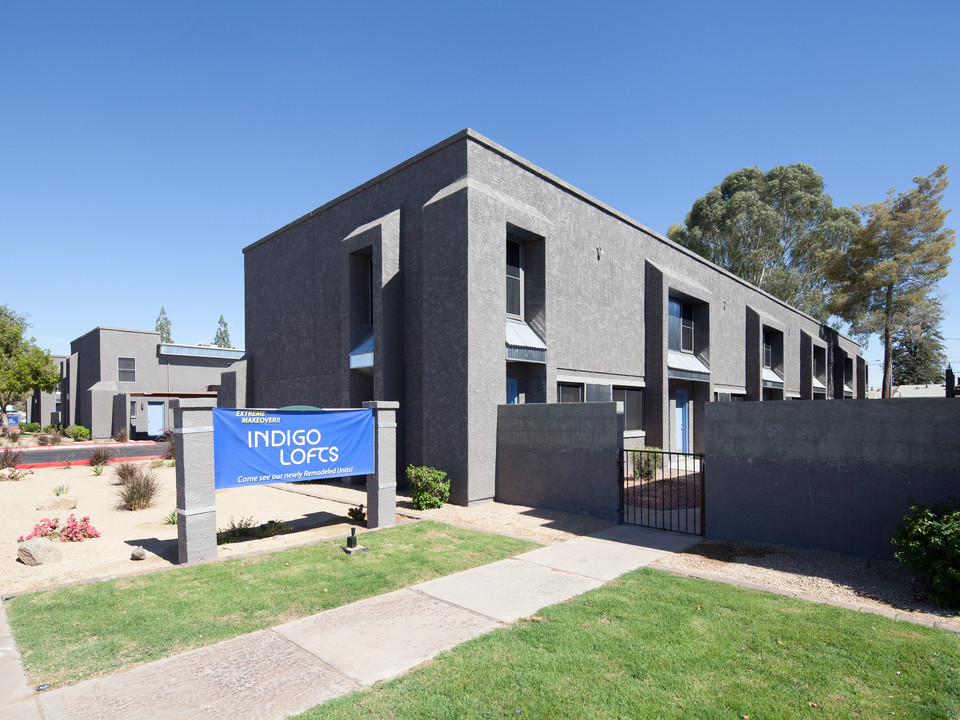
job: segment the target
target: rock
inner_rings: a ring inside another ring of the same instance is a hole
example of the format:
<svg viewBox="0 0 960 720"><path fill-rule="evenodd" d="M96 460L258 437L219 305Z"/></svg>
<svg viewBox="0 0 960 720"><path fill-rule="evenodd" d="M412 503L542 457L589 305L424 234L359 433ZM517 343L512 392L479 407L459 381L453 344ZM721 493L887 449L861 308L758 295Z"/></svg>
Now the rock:
<svg viewBox="0 0 960 720"><path fill-rule="evenodd" d="M18 544L18 557L25 565L32 566L59 562L62 556L61 552L52 541L46 538L32 538Z"/></svg>
<svg viewBox="0 0 960 720"><path fill-rule="evenodd" d="M45 501L39 504L36 509L43 511L50 511L71 510L77 507L78 501L76 497L67 495L62 495Z"/></svg>
<svg viewBox="0 0 960 720"><path fill-rule="evenodd" d="M143 560L146 558L147 554L146 550L142 547L138 546L132 551L131 556L131 560Z"/></svg>

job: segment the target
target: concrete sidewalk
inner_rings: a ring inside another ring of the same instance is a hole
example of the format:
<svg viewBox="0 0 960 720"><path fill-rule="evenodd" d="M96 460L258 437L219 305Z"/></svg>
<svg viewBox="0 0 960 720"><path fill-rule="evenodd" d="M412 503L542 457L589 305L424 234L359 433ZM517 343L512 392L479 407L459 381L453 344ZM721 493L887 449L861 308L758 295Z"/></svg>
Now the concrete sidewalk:
<svg viewBox="0 0 960 720"><path fill-rule="evenodd" d="M7 720L145 718L228 718L232 720L288 717L333 698L398 675L456 645L604 584L620 575L699 542L698 537L629 526L617 526L598 533L531 551L508 559L365 600L101 678L38 694L28 687L4 617L0 614L0 715Z"/></svg>

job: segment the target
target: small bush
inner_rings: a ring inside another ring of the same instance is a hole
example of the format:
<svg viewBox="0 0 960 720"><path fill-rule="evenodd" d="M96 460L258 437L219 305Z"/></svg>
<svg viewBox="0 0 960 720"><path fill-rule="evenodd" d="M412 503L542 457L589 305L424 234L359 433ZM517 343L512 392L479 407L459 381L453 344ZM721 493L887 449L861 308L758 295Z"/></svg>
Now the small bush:
<svg viewBox="0 0 960 720"><path fill-rule="evenodd" d="M166 443L167 446L165 456L168 459L172 459L175 457L176 443L176 434L171 430L166 430L162 435L157 438L157 443Z"/></svg>
<svg viewBox="0 0 960 720"><path fill-rule="evenodd" d="M130 479L138 473L138 466L130 462L121 462L113 466L114 472L120 485L126 485Z"/></svg>
<svg viewBox="0 0 960 720"><path fill-rule="evenodd" d="M178 521L178 515L176 509L169 512L163 519L166 524L176 525Z"/></svg>
<svg viewBox="0 0 960 720"><path fill-rule="evenodd" d="M95 467L99 466L102 472L103 467L109 464L114 457L112 452L108 448L101 445L96 447L91 453L89 457L89 461L90 465Z"/></svg>
<svg viewBox="0 0 960 720"><path fill-rule="evenodd" d="M12 443L17 444L19 443L21 432L18 427L9 427L5 429L5 433L7 437Z"/></svg>
<svg viewBox="0 0 960 720"><path fill-rule="evenodd" d="M69 491L69 486L65 484L62 484L51 488L51 491L54 496L59 496L67 494Z"/></svg>
<svg viewBox="0 0 960 720"><path fill-rule="evenodd" d="M366 513L364 509L364 505L360 503L359 507L350 507L347 512L349 518L358 523L363 523L366 519Z"/></svg>
<svg viewBox="0 0 960 720"><path fill-rule="evenodd" d="M18 481L29 475L35 474L33 470L20 470L16 468L7 468L0 471L0 481Z"/></svg>
<svg viewBox="0 0 960 720"><path fill-rule="evenodd" d="M644 480L652 480L656 477L656 472L663 467L664 457L662 449L652 446L647 446L634 452L634 473Z"/></svg>
<svg viewBox="0 0 960 720"><path fill-rule="evenodd" d="M149 469L137 466L135 471L119 489L119 508L133 511L145 509L151 507L156 496L160 489L160 484L153 472Z"/></svg>
<svg viewBox="0 0 960 720"><path fill-rule="evenodd" d="M116 442L123 443L127 443L129 438L128 429L125 427L120 429L114 434L113 438Z"/></svg>
<svg viewBox="0 0 960 720"><path fill-rule="evenodd" d="M415 509L421 510L440 507L449 499L450 483L446 473L431 467L409 465L406 471L407 477L410 482L412 502Z"/></svg>
<svg viewBox="0 0 960 720"><path fill-rule="evenodd" d="M67 434L76 442L81 442L89 440L91 436L90 430L80 425L72 425L67 428Z"/></svg>
<svg viewBox="0 0 960 720"><path fill-rule="evenodd" d="M40 423L33 422L31 423L26 423L22 426L22 430L24 433L31 434L39 433L41 431L41 427Z"/></svg>
<svg viewBox="0 0 960 720"><path fill-rule="evenodd" d="M893 536L892 543L898 550L895 555L897 559L909 566L924 582L931 599L942 606L960 612L960 501L951 496L947 502L936 503L929 507L916 503L911 504L910 514L904 517Z"/></svg>
<svg viewBox="0 0 960 720"><path fill-rule="evenodd" d="M37 435L36 438L39 445L43 446L54 445L58 445L62 444L63 436L61 432L55 428L51 428L51 429Z"/></svg>
<svg viewBox="0 0 960 720"><path fill-rule="evenodd" d="M0 451L0 469L15 468L18 464L22 462L24 451L18 448L5 448Z"/></svg>
<svg viewBox="0 0 960 720"><path fill-rule="evenodd" d="M72 513L63 525L59 525L59 518L50 519L44 518L36 525L31 533L26 536L17 537L17 542L23 542L35 537L42 537L51 538L58 537L63 542L81 542L86 539L100 537L100 533L91 525L89 516L85 516L78 521Z"/></svg>
<svg viewBox="0 0 960 720"><path fill-rule="evenodd" d="M217 545L225 544L243 539L260 539L275 536L290 529L280 521L272 520L257 527L252 517L246 518L241 518L239 522L235 522L231 516L229 527L217 532Z"/></svg>

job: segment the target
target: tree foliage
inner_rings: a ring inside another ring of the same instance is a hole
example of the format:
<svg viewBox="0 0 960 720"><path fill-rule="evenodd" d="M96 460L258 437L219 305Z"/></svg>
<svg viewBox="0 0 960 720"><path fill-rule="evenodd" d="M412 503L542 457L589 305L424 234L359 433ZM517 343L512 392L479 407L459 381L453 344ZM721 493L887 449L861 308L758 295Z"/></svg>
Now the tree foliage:
<svg viewBox="0 0 960 720"><path fill-rule="evenodd" d="M843 249L859 226L859 217L849 208L836 206L825 192L823 179L811 166L799 163L787 166L777 166L765 173L757 167L744 168L728 175L723 182L694 203L683 225L673 225L667 233L671 239L790 304L823 321L829 317L825 299L825 274L823 264L828 251Z"/></svg>
<svg viewBox="0 0 960 720"><path fill-rule="evenodd" d="M892 188L884 201L854 208L865 217L866 223L856 234L845 252L835 250L830 253L827 264L828 277L835 284L830 302L831 310L850 323L852 333L862 337L875 333L881 334L884 344L884 364L882 397L891 397L893 345L895 332L909 325L918 313L937 305L937 283L946 276L955 232L944 224L949 211L939 206L948 184L947 166L941 164L930 176L914 178L915 187L899 194Z"/></svg>
<svg viewBox="0 0 960 720"><path fill-rule="evenodd" d="M893 335L892 358L892 384L897 385L921 385L942 383L947 362L942 334L939 328L942 315L938 302L933 308L925 309L920 316L896 330Z"/></svg>
<svg viewBox="0 0 960 720"><path fill-rule="evenodd" d="M34 338L28 338L24 335L29 326L24 315L19 314L6 306L0 306L0 414L6 423L6 406L21 400L36 388L46 391L54 391L60 380L59 371L52 359L49 352L38 347Z"/></svg>
<svg viewBox="0 0 960 720"><path fill-rule="evenodd" d="M213 345L223 348L232 348L227 323L222 314L219 319L218 326L213 342Z"/></svg>
<svg viewBox="0 0 960 720"><path fill-rule="evenodd" d="M160 342L165 343L172 343L171 330L171 323L165 311L163 305L159 314L156 320L155 330L160 333Z"/></svg>

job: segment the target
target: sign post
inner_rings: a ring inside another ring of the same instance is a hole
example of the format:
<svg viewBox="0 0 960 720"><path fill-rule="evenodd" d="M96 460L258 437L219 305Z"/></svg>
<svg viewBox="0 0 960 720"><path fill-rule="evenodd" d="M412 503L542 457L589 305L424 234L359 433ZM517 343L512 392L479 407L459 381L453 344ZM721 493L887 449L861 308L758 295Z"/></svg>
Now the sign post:
<svg viewBox="0 0 960 720"><path fill-rule="evenodd" d="M170 402L174 412L174 427L177 488L177 515L178 557L179 563L195 562L213 559L217 557L213 438L212 416L213 400L204 398L173 398Z"/></svg>
<svg viewBox="0 0 960 720"><path fill-rule="evenodd" d="M398 401L373 401L363 403L364 407L374 410L376 421L376 462L375 473L367 476L367 528L373 528L390 526L396 524L396 446Z"/></svg>

